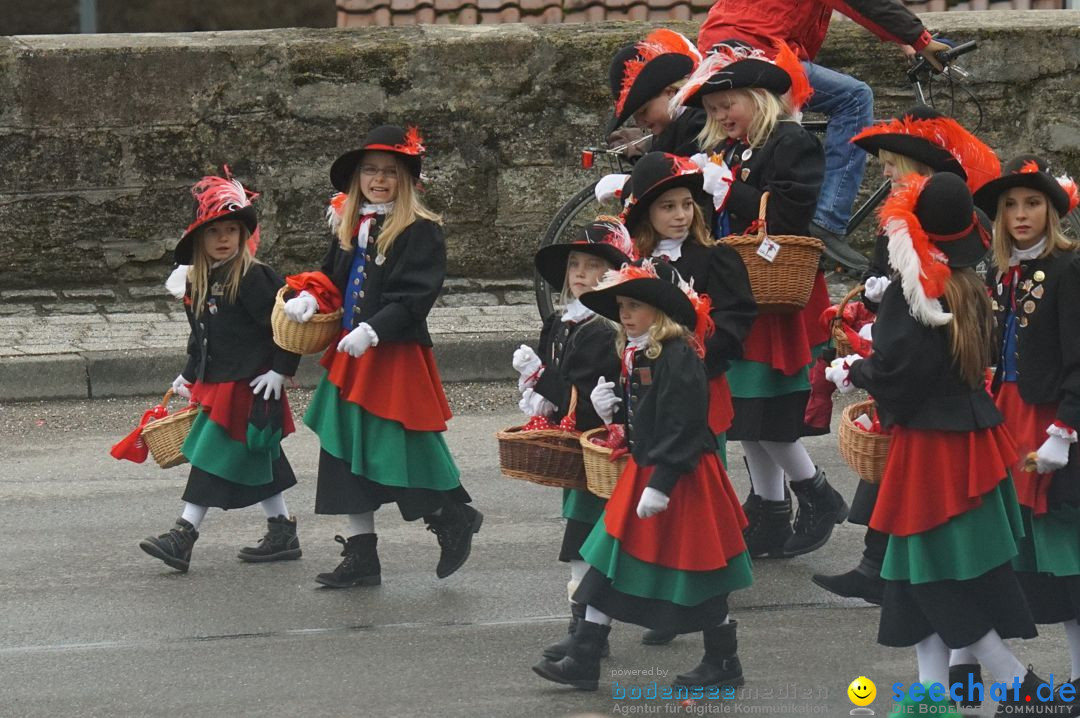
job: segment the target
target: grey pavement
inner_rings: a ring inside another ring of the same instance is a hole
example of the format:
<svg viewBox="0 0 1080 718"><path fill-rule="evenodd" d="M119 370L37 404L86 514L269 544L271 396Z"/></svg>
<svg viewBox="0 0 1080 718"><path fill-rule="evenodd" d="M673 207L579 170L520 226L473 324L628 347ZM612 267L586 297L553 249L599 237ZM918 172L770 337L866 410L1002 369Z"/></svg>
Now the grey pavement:
<svg viewBox="0 0 1080 718"><path fill-rule="evenodd" d="M446 436L463 473L463 482L486 517L467 566L446 580L435 579L436 543L419 523L406 524L391 507L376 514L384 585L338 591L318 588L312 578L341 560L332 536L345 528L338 518L312 515L318 440L306 427L284 442L300 484L285 495L299 523L304 558L274 565L246 565L235 559L236 548L256 541L266 525L257 507L207 516L188 575L174 573L136 548L139 538L166 530L178 513L186 466L167 470L111 460L106 448L129 429L154 397L137 398L0 403L0 666L0 715L7 716L415 716L562 716L580 714L667 714L848 715L847 684L863 674L877 683L876 715L888 713L890 684L916 680L914 649L887 649L876 644L877 608L829 595L809 582L813 572L840 572L854 565L861 550L863 529L845 523L823 549L795 559L756 562L754 586L731 597L747 684L734 697L686 705L669 700L615 700L618 688L645 689L695 665L702 655L698 636L683 636L667 647L643 647L639 627L617 624L612 632L612 656L603 663L600 691L587 694L545 682L530 671L542 648L565 632L567 569L555 560L561 535L559 491L500 476L493 432L522 419L512 408L457 413ZM1060 675L1070 667L1060 627L1047 627L1042 638L1013 644L1019 655L1043 673ZM852 494L857 479L837 456L834 435L807 440L808 448L846 497ZM511 385L463 387L470 398L513 397ZM748 487L738 447L730 447L733 483L741 496ZM462 386L450 385L451 400L462 406ZM296 391L295 408L302 413L308 393Z"/></svg>

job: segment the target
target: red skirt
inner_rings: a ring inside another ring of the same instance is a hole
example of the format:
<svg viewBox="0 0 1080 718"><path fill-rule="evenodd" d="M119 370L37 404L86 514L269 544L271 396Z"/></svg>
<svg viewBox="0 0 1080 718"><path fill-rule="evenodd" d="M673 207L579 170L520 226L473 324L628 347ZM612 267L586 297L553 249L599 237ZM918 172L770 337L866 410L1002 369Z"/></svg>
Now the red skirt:
<svg viewBox="0 0 1080 718"><path fill-rule="evenodd" d="M823 273L818 271L809 301L801 311L789 314L761 314L755 319L750 332L744 343L744 354L743 359L766 364L788 376L793 375L811 363L812 357L811 349L829 340L829 334L820 324L819 317L831 304Z"/></svg>
<svg viewBox="0 0 1080 718"><path fill-rule="evenodd" d="M607 503L604 518L606 533L619 541L621 550L644 562L669 568L692 571L714 571L726 567L729 559L747 550L741 532L748 523L738 499L715 452L705 452L693 471L682 476L676 484L666 510L647 519L640 519L636 512L637 504L653 473L654 467L641 467L631 458L619 478L612 496Z"/></svg>
<svg viewBox="0 0 1080 718"><path fill-rule="evenodd" d="M1016 463L1017 455L1010 434L1003 424L987 429L962 432L913 429L894 425L888 459L870 523L872 529L895 536L907 536L926 532L980 505L983 496L1001 482Z"/></svg>
<svg viewBox="0 0 1080 718"><path fill-rule="evenodd" d="M370 348L359 359L336 351L337 343L333 341L320 362L328 371L327 379L338 388L342 399L358 405L378 417L399 422L407 429L415 431L445 431L451 414L431 348L422 346L414 342L386 342Z"/></svg>
<svg viewBox="0 0 1080 718"><path fill-rule="evenodd" d="M208 383L198 381L191 387L192 402L201 406L203 410L208 412L209 420L224 428L232 440L246 444L248 426L251 409L255 396L247 380L230 382ZM286 393L282 391L282 419L283 423L282 438L294 432L295 426Z"/></svg>
<svg viewBox="0 0 1080 718"><path fill-rule="evenodd" d="M1023 400L1015 382L1004 381L995 396L995 402L1004 417L1006 425L1016 445L1019 459L1011 468L1018 499L1021 504L1030 508L1035 515L1045 514L1048 510L1048 497L1053 473L1039 473L1024 471L1022 467L1024 457L1037 450L1047 438L1046 428L1056 421L1057 404L1029 404Z"/></svg>
<svg viewBox="0 0 1080 718"><path fill-rule="evenodd" d="M708 414L708 424L711 432L716 435L726 432L732 423L734 412L730 389L726 376L723 374L710 378L708 382L709 393Z"/></svg>

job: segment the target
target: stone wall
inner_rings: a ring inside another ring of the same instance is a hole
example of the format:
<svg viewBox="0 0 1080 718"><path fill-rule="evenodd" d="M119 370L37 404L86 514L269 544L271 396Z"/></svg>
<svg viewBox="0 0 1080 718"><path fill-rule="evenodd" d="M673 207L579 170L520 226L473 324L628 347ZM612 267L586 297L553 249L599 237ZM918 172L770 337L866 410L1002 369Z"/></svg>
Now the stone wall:
<svg viewBox="0 0 1080 718"><path fill-rule="evenodd" d="M329 240L322 219L330 188L326 172L335 155L356 145L368 127L386 121L416 123L425 131L429 152L426 199L446 215L452 275L474 277L525 276L537 236L562 202L594 176L578 168L579 147L599 141L610 110L605 68L616 48L646 33L644 24L456 27L446 26L352 30L281 30L234 33L20 37L0 39L0 289L156 283L170 271L170 249L192 216L187 187L199 176L229 162L235 174L260 192L265 258L286 272L313 265ZM949 13L924 16L926 23L958 39L981 38L982 50L962 62L975 75L970 87L984 107L983 136L1004 156L1031 149L1051 156L1057 168L1080 174L1080 101L1075 73L1080 65L1080 11ZM849 22L835 22L821 62L868 79L877 92L880 116L911 103L898 52Z"/></svg>

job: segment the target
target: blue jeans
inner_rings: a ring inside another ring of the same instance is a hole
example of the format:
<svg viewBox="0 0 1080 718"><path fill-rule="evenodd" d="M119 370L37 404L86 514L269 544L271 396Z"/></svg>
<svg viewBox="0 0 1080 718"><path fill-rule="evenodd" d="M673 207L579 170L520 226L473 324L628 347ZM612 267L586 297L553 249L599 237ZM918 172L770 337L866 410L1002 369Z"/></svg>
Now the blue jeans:
<svg viewBox="0 0 1080 718"><path fill-rule="evenodd" d="M828 116L828 124L824 142L825 160L825 174L815 213L813 223L843 237L852 212L852 207L863 177L867 153L849 142L852 137L873 122L873 93L868 85L854 78L808 61L802 63L814 92L805 109Z"/></svg>

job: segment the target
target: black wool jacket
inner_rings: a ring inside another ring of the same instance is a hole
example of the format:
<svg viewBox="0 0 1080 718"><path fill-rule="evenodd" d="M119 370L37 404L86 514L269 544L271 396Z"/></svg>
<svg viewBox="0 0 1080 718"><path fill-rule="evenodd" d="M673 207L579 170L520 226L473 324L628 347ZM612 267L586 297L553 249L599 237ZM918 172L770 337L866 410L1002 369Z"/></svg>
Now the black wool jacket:
<svg viewBox="0 0 1080 718"><path fill-rule="evenodd" d="M753 150L740 143L724 152L735 178L731 187L726 206L731 218L731 231L735 234L743 234L751 223L758 218L760 198L764 191L770 192L766 216L768 233L807 236L824 176L825 158L820 141L811 133L794 121L780 121L762 147ZM751 152L747 159L741 159L746 152Z"/></svg>
<svg viewBox="0 0 1080 718"><path fill-rule="evenodd" d="M1080 428L1080 252L1070 251L1019 263L1020 275L1016 293L1017 315L1017 384L1021 396L1028 404L1059 403L1057 418L1071 428ZM1001 281L1000 273L995 270L989 281L996 319L995 352L997 363L993 386L996 391L1003 380L1004 327L1010 307L1010 287Z"/></svg>
<svg viewBox="0 0 1080 718"><path fill-rule="evenodd" d="M616 331L611 323L596 315L580 323L563 322L556 312L546 320L541 334L538 355L546 367L533 389L557 406L555 421L561 420L568 412L572 388L577 387L578 399L576 411L576 425L578 430L583 431L599 427L602 423L591 403L590 396L600 376L616 382L620 371L620 361L615 347Z"/></svg>
<svg viewBox="0 0 1080 718"><path fill-rule="evenodd" d="M885 290L874 327L874 351L869 358L856 361L851 365L849 378L855 386L865 389L877 401L881 422L885 426L896 424L916 429L933 429L953 431L969 431L998 425L1004 420L982 382L975 388L966 384L952 363L947 326L931 327L920 323L912 315L899 281L895 281Z"/></svg>
<svg viewBox="0 0 1080 718"><path fill-rule="evenodd" d="M706 114L703 109L687 107L681 115L674 120L658 135L654 137L650 151L660 151L684 157L689 157L699 152L698 136L704 128L706 121Z"/></svg>
<svg viewBox="0 0 1080 718"><path fill-rule="evenodd" d="M230 263L210 271L211 292L200 316L196 317L190 302L191 288L188 284L185 308L191 331L188 342L188 360L182 374L189 381L201 380L210 383L216 383L249 379L270 369L286 376L294 376L300 360L300 355L285 351L274 343L271 325L271 315L278 290L285 282L273 269L259 262L252 265L241 281L235 301L229 302L220 286L231 267Z"/></svg>
<svg viewBox="0 0 1080 718"><path fill-rule="evenodd" d="M378 254L376 242L383 220L381 216L376 218L370 229L366 253L363 287L358 291L357 303L350 322L353 328L364 322L370 325L382 342L416 342L424 346L432 346L426 319L442 288L446 272L446 248L441 228L433 222L421 218L415 221L398 236L385 257ZM356 249L343 250L335 236L331 241L321 269L334 282L344 298L352 289L347 285Z"/></svg>
<svg viewBox="0 0 1080 718"><path fill-rule="evenodd" d="M629 396L625 398L626 409L624 415L629 450L638 466L655 466L648 486L670 495L680 477L696 467L703 453L715 450L715 440L708 427L708 391L704 363L684 339L673 339L664 343L661 354L654 360L648 359L642 350L634 355L634 367L629 377Z"/></svg>
<svg viewBox="0 0 1080 718"><path fill-rule="evenodd" d="M722 374L729 368L731 360L742 358L743 344L757 315L757 306L752 293L746 267L736 251L725 245L707 247L688 241L683 242L680 258L671 264L687 282L692 280L694 290L709 296L712 306L711 317L715 325L715 332L705 340L705 363L707 375L711 377Z"/></svg>

